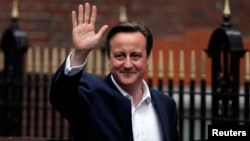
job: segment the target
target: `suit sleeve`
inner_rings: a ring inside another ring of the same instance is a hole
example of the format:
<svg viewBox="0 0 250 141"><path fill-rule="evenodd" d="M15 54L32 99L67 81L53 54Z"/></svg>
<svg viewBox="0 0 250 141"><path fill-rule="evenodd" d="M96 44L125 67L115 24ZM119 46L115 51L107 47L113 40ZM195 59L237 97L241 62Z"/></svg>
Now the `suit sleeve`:
<svg viewBox="0 0 250 141"><path fill-rule="evenodd" d="M172 115L171 113L172 116L173 126L171 131L173 135L173 141L179 141L179 137L178 126L178 116L176 103L174 99L172 99Z"/></svg>
<svg viewBox="0 0 250 141"><path fill-rule="evenodd" d="M67 119L70 120L74 118L72 117L79 116L81 115L76 113L79 111L77 109L81 107L81 110L87 110L88 106L84 104L87 99L83 98L79 99L79 81L81 77L83 70L78 73L72 76L68 76L64 74L65 65L65 61L54 75L52 79L49 96L50 102L53 107L62 115Z"/></svg>

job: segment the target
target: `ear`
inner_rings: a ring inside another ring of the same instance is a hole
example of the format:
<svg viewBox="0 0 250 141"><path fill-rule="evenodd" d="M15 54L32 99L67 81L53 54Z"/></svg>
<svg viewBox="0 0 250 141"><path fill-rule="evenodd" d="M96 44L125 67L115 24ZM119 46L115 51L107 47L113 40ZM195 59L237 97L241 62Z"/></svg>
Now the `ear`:
<svg viewBox="0 0 250 141"><path fill-rule="evenodd" d="M147 58L147 65L149 65L151 56L150 54Z"/></svg>
<svg viewBox="0 0 250 141"><path fill-rule="evenodd" d="M110 57L107 57L107 64L109 68L111 67L110 62Z"/></svg>

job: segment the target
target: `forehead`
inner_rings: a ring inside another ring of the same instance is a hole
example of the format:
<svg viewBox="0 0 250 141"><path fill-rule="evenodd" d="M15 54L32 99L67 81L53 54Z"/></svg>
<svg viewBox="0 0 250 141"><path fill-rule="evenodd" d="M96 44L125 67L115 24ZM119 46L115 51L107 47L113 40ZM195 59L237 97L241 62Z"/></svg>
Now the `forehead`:
<svg viewBox="0 0 250 141"><path fill-rule="evenodd" d="M141 32L121 32L117 33L111 38L110 43L111 47L113 45L130 44L137 44L137 45L141 44L146 45L146 40L144 36Z"/></svg>

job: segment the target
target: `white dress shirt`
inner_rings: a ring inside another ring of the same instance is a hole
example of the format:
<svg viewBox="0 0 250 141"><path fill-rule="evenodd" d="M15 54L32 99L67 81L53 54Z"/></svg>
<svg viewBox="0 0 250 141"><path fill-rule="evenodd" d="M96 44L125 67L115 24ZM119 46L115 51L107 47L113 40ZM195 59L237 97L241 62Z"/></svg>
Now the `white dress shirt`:
<svg viewBox="0 0 250 141"><path fill-rule="evenodd" d="M126 92L117 84L112 75L111 74L111 78L113 82L121 93L131 101L132 122L133 134L134 141L162 141L162 136L160 124L158 118L156 111L153 106L153 103L147 83L143 80L143 96L136 108L133 102L133 97ZM82 65L78 66L70 67L70 54L67 58L66 62L66 66L64 71L65 75L67 75L71 76L77 73L83 69L86 63L86 60Z"/></svg>

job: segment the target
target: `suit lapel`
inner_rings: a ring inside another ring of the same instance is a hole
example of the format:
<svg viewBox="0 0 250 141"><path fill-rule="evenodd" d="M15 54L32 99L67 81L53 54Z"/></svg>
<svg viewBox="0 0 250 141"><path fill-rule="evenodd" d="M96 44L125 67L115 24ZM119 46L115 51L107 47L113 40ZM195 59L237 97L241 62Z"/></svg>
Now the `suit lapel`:
<svg viewBox="0 0 250 141"><path fill-rule="evenodd" d="M132 141L133 139L132 127L131 110L131 104L130 100L126 98L127 99L124 99L125 97L124 98L120 99L122 98L117 98L116 103L117 101L117 108L120 120L122 126L122 130L123 130L125 134L125 138L128 138L126 139Z"/></svg>
<svg viewBox="0 0 250 141"><path fill-rule="evenodd" d="M109 85L110 88L114 91L116 102L116 107L113 108L117 108L118 115L120 120L120 125L121 123L122 128L121 128L124 133L125 133L124 136L125 140L131 141L133 140L132 125L132 121L131 116L132 118L131 111L131 101L127 98L123 96L114 84L111 79L111 75L108 75L104 80L105 83Z"/></svg>
<svg viewBox="0 0 250 141"><path fill-rule="evenodd" d="M161 128L163 139L164 141L168 141L170 140L169 135L170 132L168 131L170 130L169 127L167 112L166 110L167 110L165 106L163 105L165 105L163 100L158 96L157 97L157 93L156 93L151 90L150 89L151 96L153 100L154 105L154 109L155 108L160 122Z"/></svg>

